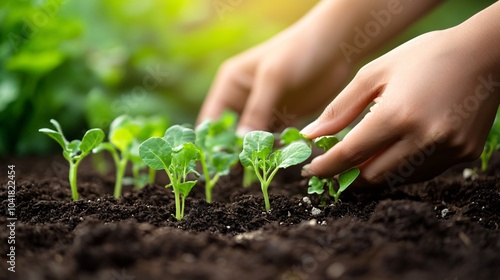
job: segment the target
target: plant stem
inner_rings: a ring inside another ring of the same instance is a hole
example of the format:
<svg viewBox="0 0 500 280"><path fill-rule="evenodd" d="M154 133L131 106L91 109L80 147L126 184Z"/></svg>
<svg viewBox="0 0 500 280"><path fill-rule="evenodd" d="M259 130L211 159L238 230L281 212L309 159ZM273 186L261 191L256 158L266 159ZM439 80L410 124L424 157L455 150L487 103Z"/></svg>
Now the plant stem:
<svg viewBox="0 0 500 280"><path fill-rule="evenodd" d="M148 175L148 182L149 184L153 184L155 182L156 170L155 170L151 168L149 168Z"/></svg>
<svg viewBox="0 0 500 280"><path fill-rule="evenodd" d="M181 216L179 220L182 220L184 216L185 202L186 197L184 196L182 196L181 201Z"/></svg>
<svg viewBox="0 0 500 280"><path fill-rule="evenodd" d="M272 180L276 174L279 169L280 168L275 168L268 177L267 175L268 171L264 173L264 178L267 178L261 186L265 203L265 210L268 212L271 208L268 193L268 188Z"/></svg>
<svg viewBox="0 0 500 280"><path fill-rule="evenodd" d="M115 167L117 168L116 173L116 180L114 190L114 196L115 198L119 198L121 196L122 192L122 181L125 171L128 159L124 156L119 162L119 164Z"/></svg>
<svg viewBox="0 0 500 280"><path fill-rule="evenodd" d="M69 162L70 165L69 170L69 179L72 193L72 197L75 201L79 199L79 197L77 187L77 170L79 163L79 161L78 160L74 162L71 159Z"/></svg>
<svg viewBox="0 0 500 280"><path fill-rule="evenodd" d="M141 185L140 184L140 167L139 165L134 163L132 166L132 173L134 181L134 186L136 189L140 189Z"/></svg>
<svg viewBox="0 0 500 280"><path fill-rule="evenodd" d="M204 152L201 150L199 150L200 159L200 163L202 168L203 174L205 178L205 187L206 201L209 203L213 202L212 201L211 190L213 186L213 184L209 174L208 169L206 162L206 158Z"/></svg>
<svg viewBox="0 0 500 280"><path fill-rule="evenodd" d="M181 220L182 218L181 210L180 195L180 190L179 190L172 185L174 189L175 204L176 208L176 212L175 217L177 220Z"/></svg>

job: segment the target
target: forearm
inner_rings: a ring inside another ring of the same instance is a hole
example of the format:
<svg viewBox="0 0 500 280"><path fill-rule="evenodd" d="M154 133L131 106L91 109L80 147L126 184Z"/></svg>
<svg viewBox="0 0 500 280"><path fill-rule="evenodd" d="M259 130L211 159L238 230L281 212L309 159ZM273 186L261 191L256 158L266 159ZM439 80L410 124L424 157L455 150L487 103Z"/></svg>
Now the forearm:
<svg viewBox="0 0 500 280"><path fill-rule="evenodd" d="M470 59L470 64L465 67L473 67L484 74L490 74L497 77L496 81L500 80L500 2L496 2L487 8L478 13L461 24L448 30L457 41L457 45L463 49L464 55Z"/></svg>
<svg viewBox="0 0 500 280"><path fill-rule="evenodd" d="M371 0L367 1L357 0L323 0L293 28L304 28L314 36L322 38L321 42L325 46L333 46L327 50L337 52L337 57L342 57L349 64L355 64L402 31L412 23L442 1L438 0L421 0L417 1L407 0Z"/></svg>

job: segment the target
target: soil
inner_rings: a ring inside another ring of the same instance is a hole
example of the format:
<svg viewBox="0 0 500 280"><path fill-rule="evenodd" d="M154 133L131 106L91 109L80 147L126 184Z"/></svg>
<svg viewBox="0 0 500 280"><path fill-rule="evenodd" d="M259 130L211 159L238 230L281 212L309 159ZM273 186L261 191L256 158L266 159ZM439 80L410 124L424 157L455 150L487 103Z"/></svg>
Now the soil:
<svg viewBox="0 0 500 280"><path fill-rule="evenodd" d="M257 184L244 189L241 185L241 170L236 168L231 176L221 179L213 194L215 203L205 203L203 184L195 187L187 202L185 219L177 222L172 215L174 207L172 189L165 189L166 178L159 174L157 183L138 190L127 186L121 199L113 199L112 194L114 179L111 170L103 175L96 172L90 159L83 162L79 169L78 186L81 200L72 202L67 177L67 165L62 157L36 158L14 158L0 160L3 173L0 177L2 209L7 209L7 166L13 164L16 172L15 217L15 273L7 271L6 256L10 249L7 242L10 231L5 225L9 223L5 214L0 217L1 279L95 279L116 280L149 279L375 279L439 279L443 280L480 279L500 279L500 161L497 154L488 170L475 178L463 179L463 164L430 181L379 191L343 194L339 204L306 193L307 183L296 168L280 174L270 188L272 212L264 212L262 195Z"/></svg>

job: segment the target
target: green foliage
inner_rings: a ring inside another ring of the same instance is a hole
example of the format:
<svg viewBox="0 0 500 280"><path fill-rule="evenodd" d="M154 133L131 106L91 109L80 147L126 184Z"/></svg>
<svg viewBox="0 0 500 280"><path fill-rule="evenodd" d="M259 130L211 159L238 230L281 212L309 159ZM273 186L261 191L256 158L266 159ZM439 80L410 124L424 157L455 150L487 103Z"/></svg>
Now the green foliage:
<svg viewBox="0 0 500 280"><path fill-rule="evenodd" d="M205 181L206 202L212 202L212 190L221 176L229 174L231 167L235 165L238 161L238 155L241 149L235 131L237 120L237 115L230 112L224 112L218 120L214 121L207 120L199 125L195 130L196 136L196 145L198 148L200 156L200 163L202 168Z"/></svg>
<svg viewBox="0 0 500 280"><path fill-rule="evenodd" d="M356 168L353 168L339 175L338 180L334 178L319 178L316 176L311 177L308 183L309 186L308 191L309 194L323 194L325 185L328 189L328 192L330 196L334 198L334 202L337 203L339 199L341 193L347 189L355 180L360 174L360 170ZM335 136L323 136L315 139L314 142L317 147L322 148L325 152L327 151L339 142L338 138ZM337 189L335 189L336 182L338 185Z"/></svg>
<svg viewBox="0 0 500 280"><path fill-rule="evenodd" d="M484 149L480 157L481 159L481 170L485 172L487 168L492 155L495 151L500 149L500 110L499 110L496 115L495 120L486 140Z"/></svg>
<svg viewBox="0 0 500 280"><path fill-rule="evenodd" d="M311 148L303 141L296 141L291 143L280 149L273 150L274 142L274 137L271 133L263 131L254 131L247 134L244 138L243 149L239 156L241 164L247 168L252 168L261 184L261 188L264 198L266 211L270 211L270 206L268 194L268 188L272 180L279 169L288 167L302 163L311 155Z"/></svg>
<svg viewBox="0 0 500 280"><path fill-rule="evenodd" d="M62 131L60 124L55 120L51 119L50 121L56 129L55 131L51 129L45 128L39 129L39 131L47 135L56 141L60 145L63 150L63 156L70 163L69 174L69 180L72 192L72 197L74 200L78 200L77 182L77 170L80 163L88 154L104 140L104 132L100 129L96 128L88 130L85 134L82 140L67 141Z"/></svg>
<svg viewBox="0 0 500 280"><path fill-rule="evenodd" d="M178 125L175 125L167 129L163 138L153 137L148 139L141 144L139 148L139 154L143 161L151 168L158 170L165 170L170 180L170 184L165 187L172 186L174 192L176 209L175 218L180 220L184 217L185 199L189 194L191 190L197 182L196 180L189 180L188 176L192 174L199 176L196 170L196 162L200 160L200 155L198 149L195 145L196 135L192 129Z"/></svg>
<svg viewBox="0 0 500 280"><path fill-rule="evenodd" d="M104 150L110 152L115 163L116 169L114 196L116 198L120 197L122 193L122 185L127 165L130 160L132 163L133 177L136 188L139 188L147 182L152 183L154 180L154 171L149 171L149 182L141 178L140 169L146 167L139 155L139 147L140 143L148 138L161 135L160 131L164 131L166 127L166 121L161 118L155 117L148 118L140 117L133 118L127 115L123 115L116 118L110 125L109 137L109 142L102 143L94 149L94 153L98 153Z"/></svg>

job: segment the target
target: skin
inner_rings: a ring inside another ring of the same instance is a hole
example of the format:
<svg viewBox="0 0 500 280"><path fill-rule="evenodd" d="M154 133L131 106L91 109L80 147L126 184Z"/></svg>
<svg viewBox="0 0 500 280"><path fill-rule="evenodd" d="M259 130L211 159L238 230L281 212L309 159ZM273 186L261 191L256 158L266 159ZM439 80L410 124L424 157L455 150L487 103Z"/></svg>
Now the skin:
<svg viewBox="0 0 500 280"><path fill-rule="evenodd" d="M367 184L392 186L433 177L452 165L477 158L480 154L500 102L500 20L500 2L497 2L459 25L449 29L427 33L408 42L363 67L354 78L326 108L319 118L301 131L310 138L337 133L362 113L363 109L375 102L370 111L351 131L343 141L321 156L314 159L304 171L304 176L333 176L356 166L361 169L360 181ZM388 1L375 1L354 7L345 0L323 2L305 18L275 38L227 62L221 69L201 110L199 119L214 118L226 107L241 113L240 131L245 132L252 129L272 129L273 108L287 108L289 114L300 118L330 101L343 85L350 72L350 65L360 60L435 5L437 1L402 1L403 8L400 13L392 15L392 20L356 55L348 57L337 48L341 42L353 42L353 28L366 26L373 18L369 11L387 9Z"/></svg>

